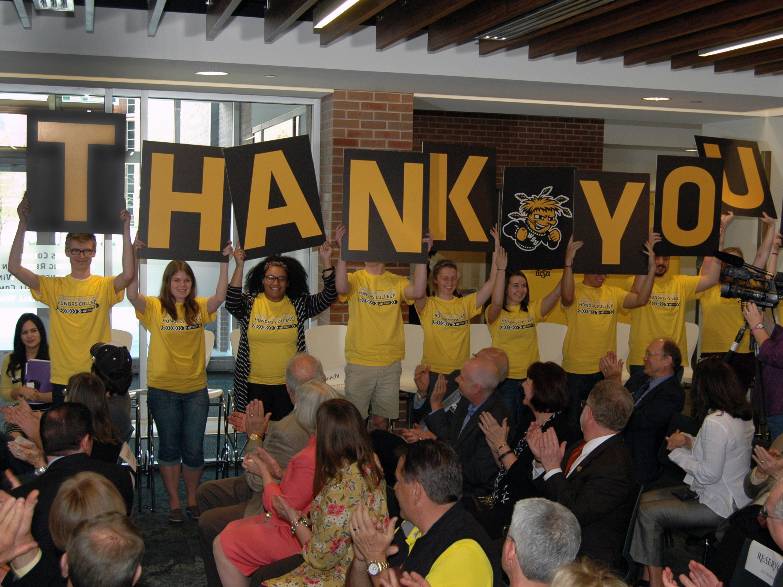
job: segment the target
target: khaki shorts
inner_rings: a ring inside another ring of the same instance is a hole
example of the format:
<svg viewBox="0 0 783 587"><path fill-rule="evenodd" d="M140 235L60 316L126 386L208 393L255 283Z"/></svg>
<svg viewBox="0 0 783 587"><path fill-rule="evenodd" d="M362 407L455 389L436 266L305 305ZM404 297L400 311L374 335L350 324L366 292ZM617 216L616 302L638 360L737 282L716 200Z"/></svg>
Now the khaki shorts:
<svg viewBox="0 0 783 587"><path fill-rule="evenodd" d="M363 417L367 417L369 411L373 415L396 420L399 416L399 396L401 372L401 364L399 360L389 365L383 366L369 366L347 363L345 370L345 397L355 405Z"/></svg>

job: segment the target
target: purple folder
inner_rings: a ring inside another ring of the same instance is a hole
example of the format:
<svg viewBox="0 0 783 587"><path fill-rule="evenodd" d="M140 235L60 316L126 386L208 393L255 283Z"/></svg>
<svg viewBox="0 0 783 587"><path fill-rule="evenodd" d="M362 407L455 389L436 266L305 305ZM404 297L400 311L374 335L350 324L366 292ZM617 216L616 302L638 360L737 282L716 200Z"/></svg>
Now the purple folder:
<svg viewBox="0 0 783 587"><path fill-rule="evenodd" d="M25 379L25 383L33 382L36 389L41 392L52 392L52 386L50 381L51 365L50 361L46 360L30 359L26 363Z"/></svg>

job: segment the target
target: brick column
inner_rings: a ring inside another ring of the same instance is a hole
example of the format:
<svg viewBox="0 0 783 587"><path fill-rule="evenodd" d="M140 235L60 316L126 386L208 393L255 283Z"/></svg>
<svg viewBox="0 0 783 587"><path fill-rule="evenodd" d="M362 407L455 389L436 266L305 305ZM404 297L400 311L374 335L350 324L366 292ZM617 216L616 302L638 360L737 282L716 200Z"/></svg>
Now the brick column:
<svg viewBox="0 0 783 587"><path fill-rule="evenodd" d="M411 150L413 138L413 94L404 93L345 90L337 90L321 99L321 130L320 143L321 147L320 178L321 197L327 234L331 237L336 227L342 223L344 149L349 148L403 150ZM328 319L322 314L321 323L343 324L347 322L347 305L336 303L331 308ZM388 269L408 276L408 265L392 266Z"/></svg>

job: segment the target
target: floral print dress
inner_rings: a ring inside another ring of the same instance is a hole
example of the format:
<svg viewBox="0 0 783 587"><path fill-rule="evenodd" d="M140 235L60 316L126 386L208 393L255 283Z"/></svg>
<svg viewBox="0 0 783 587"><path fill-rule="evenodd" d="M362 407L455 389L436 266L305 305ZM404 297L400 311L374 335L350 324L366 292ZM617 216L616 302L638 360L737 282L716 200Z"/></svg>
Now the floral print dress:
<svg viewBox="0 0 783 587"><path fill-rule="evenodd" d="M288 587L301 586L342 587L353 559L353 552L349 526L350 517L354 509L359 503L363 503L370 513L380 519L388 515L384 480L375 489L368 486L355 462L342 468L337 477L325 486L313 500L310 512L310 519L312 523L312 537L303 550L304 563L286 575L265 582L266 587Z"/></svg>

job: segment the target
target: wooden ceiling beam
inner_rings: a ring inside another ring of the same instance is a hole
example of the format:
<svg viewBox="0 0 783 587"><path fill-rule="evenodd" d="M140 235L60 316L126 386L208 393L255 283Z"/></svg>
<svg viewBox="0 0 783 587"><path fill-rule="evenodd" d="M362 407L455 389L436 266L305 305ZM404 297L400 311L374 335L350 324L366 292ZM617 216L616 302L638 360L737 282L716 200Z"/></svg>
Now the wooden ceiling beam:
<svg viewBox="0 0 783 587"><path fill-rule="evenodd" d="M559 54L572 51L583 45L629 31L718 3L723 0L657 0L653 2L646 2L639 6L632 6L608 15L587 21L562 29L554 33L534 38L530 41L529 58L537 58L552 54Z"/></svg>
<svg viewBox="0 0 783 587"><path fill-rule="evenodd" d="M689 67L695 67L711 65L726 59L760 52L765 50L779 47L783 47L783 40L778 40L758 46L747 47L726 53L702 57L698 55L698 51L692 51L676 55L671 60L671 64L673 69Z"/></svg>
<svg viewBox="0 0 783 587"><path fill-rule="evenodd" d="M600 58L604 59L622 56L626 51L734 22L743 19L775 11L781 7L766 0L745 0L740 3L730 2L708 7L681 15L650 25L620 34L579 47L577 51L577 61L582 62Z"/></svg>
<svg viewBox="0 0 783 587"><path fill-rule="evenodd" d="M624 53L624 62L626 66L648 62L657 62L664 61L678 54L742 40L780 29L783 25L783 9L779 11L747 19L656 44L638 48Z"/></svg>
<svg viewBox="0 0 783 587"><path fill-rule="evenodd" d="M479 35L550 2L552 0L480 0L445 18L432 24L428 31L428 51L437 51L452 45L457 45L474 40Z"/></svg>
<svg viewBox="0 0 783 587"><path fill-rule="evenodd" d="M207 8L206 19L206 36L207 40L214 40L219 32L224 28L238 6L242 0L216 0Z"/></svg>
<svg viewBox="0 0 783 587"><path fill-rule="evenodd" d="M343 36L356 30L364 23L393 3L396 0L364 0L356 4L324 27L318 30L321 46L325 46L333 42ZM325 14L326 10L321 7L325 6L321 3L314 8L313 23L317 23Z"/></svg>
<svg viewBox="0 0 783 587"><path fill-rule="evenodd" d="M287 31L304 13L315 5L318 0L268 0L268 5L264 12L264 42L271 43Z"/></svg>
<svg viewBox="0 0 783 587"><path fill-rule="evenodd" d="M750 69L754 69L756 66L783 60L783 47L771 49L745 55L735 56L716 61L714 64L714 71L719 72L736 71Z"/></svg>
<svg viewBox="0 0 783 587"><path fill-rule="evenodd" d="M479 39L479 51L480 55L486 55L501 50L512 50L527 45L529 40L537 36L545 35L586 20L611 12L640 1L641 0L616 0L615 2L597 7L568 19L557 22L525 35L513 38L503 41L484 39Z"/></svg>
<svg viewBox="0 0 783 587"><path fill-rule="evenodd" d="M414 36L430 25L467 6L476 0L409 0L405 2L397 2L390 6L379 15L376 27L376 50L382 50L400 41Z"/></svg>
<svg viewBox="0 0 783 587"><path fill-rule="evenodd" d="M754 68L755 74L757 75L778 74L783 73L783 60L775 62L764 64L758 66Z"/></svg>
<svg viewBox="0 0 783 587"><path fill-rule="evenodd" d="M31 19L26 6L25 5L24 0L13 0L14 5L18 15L20 22L24 29L31 29Z"/></svg>
<svg viewBox="0 0 783 587"><path fill-rule="evenodd" d="M165 8L166 0L148 0L148 36L152 37L155 36L159 27L163 14Z"/></svg>

